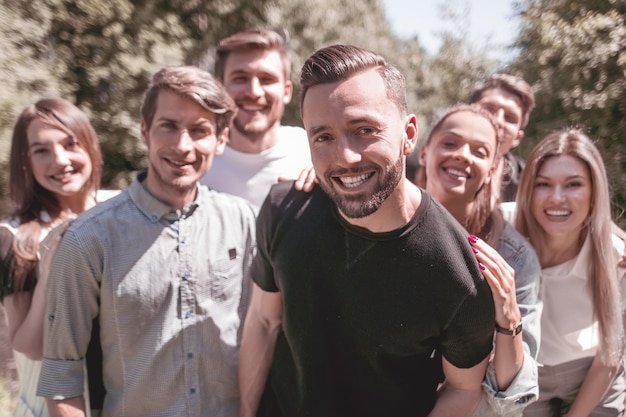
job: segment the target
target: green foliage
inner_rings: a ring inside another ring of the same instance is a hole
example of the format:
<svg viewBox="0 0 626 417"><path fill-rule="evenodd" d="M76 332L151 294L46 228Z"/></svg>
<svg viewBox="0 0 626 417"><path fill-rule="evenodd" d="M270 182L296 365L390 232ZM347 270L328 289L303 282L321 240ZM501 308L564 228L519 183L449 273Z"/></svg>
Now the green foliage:
<svg viewBox="0 0 626 417"><path fill-rule="evenodd" d="M143 167L145 150L140 141L138 117L143 92L152 73L166 65L195 64L212 71L212 46L222 37L250 27L267 27L284 30L290 34L293 60L293 80L297 86L298 71L305 59L318 48L335 43L353 43L381 53L407 76L410 106L422 115L421 121L430 117L435 105L440 106L459 99L459 92L446 94L446 100L435 99L438 90L452 81L453 88L459 85L458 78L468 77L476 70L475 57L455 52L461 43L450 42L445 49L447 56L434 61L434 68L426 80L428 58L416 40L403 40L392 36L379 0L339 0L331 3L327 0L214 1L124 0L43 0L37 4L24 0L9 0L0 6L2 49L8 51L0 64L0 73L10 93L0 103L4 118L0 118L0 143L4 144L2 155L7 155L10 131L17 113L28 103L44 95L61 95L73 101L88 114L100 137L105 161L103 180L105 186L122 188L128 183L134 171ZM286 110L285 124L300 124L297 87L294 98ZM448 67L456 69L446 80L439 73L447 74Z"/></svg>
<svg viewBox="0 0 626 417"><path fill-rule="evenodd" d="M549 131L571 125L586 126L593 137L597 138L599 147L603 153L609 176L614 190L615 214L619 216L626 204L626 117L626 4L621 0L560 0L526 1L522 18L523 26L519 39L520 55L514 66L534 87L537 98L537 105L526 133L532 139L521 142L526 152ZM626 226L626 219L622 216L621 224Z"/></svg>

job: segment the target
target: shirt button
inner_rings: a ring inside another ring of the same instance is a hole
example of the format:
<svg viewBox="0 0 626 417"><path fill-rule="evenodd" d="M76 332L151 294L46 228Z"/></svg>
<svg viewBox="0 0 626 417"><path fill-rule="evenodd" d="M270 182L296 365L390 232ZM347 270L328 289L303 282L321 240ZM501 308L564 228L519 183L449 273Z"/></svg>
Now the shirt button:
<svg viewBox="0 0 626 417"><path fill-rule="evenodd" d="M157 215L153 213L150 218L151 218L152 221L155 222L158 220L158 216Z"/></svg>
<svg viewBox="0 0 626 417"><path fill-rule="evenodd" d="M194 355L192 352L189 352L187 355L188 359L192 359Z"/></svg>
<svg viewBox="0 0 626 417"><path fill-rule="evenodd" d="M189 390L191 394L195 394L196 392L196 388L190 388L190 390Z"/></svg>

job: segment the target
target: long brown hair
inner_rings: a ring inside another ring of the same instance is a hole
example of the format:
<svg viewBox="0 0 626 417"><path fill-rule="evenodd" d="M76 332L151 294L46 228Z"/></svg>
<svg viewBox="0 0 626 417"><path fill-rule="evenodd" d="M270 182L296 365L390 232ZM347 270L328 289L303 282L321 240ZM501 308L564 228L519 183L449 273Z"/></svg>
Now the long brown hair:
<svg viewBox="0 0 626 417"><path fill-rule="evenodd" d="M504 227L504 219L499 209L494 207L494 202L492 190L493 180L483 184L477 192L474 199L474 210L461 222L468 233L476 235L488 243L493 246L502 235ZM494 116L488 111L482 107L476 104L458 104L447 109L440 117L434 125L424 145L428 145L431 141L435 133L439 131L445 120L452 115L461 112L470 112L483 117L493 126L495 132L496 142L496 146L494 150L494 157L493 166L497 166L500 160L499 149L499 136L500 128ZM416 177L416 185L425 188L427 183L426 168L425 164L421 164Z"/></svg>
<svg viewBox="0 0 626 417"><path fill-rule="evenodd" d="M590 138L580 128L566 128L548 135L531 151L521 177L517 195L517 211L515 224L520 233L527 237L535 249L542 264L545 257L545 233L532 213L533 193L536 178L544 162L550 158L563 155L568 155L579 159L588 167L591 178L592 192L590 210L586 226L581 232L581 246L588 235L591 245L591 263L589 267L589 287L591 291L595 315L598 319L600 332L600 357L605 364L614 365L620 362L624 343L624 336L619 284L616 267L618 261L612 247L612 228L609 185L602 157Z"/></svg>
<svg viewBox="0 0 626 417"><path fill-rule="evenodd" d="M35 271L42 227L49 226L49 222L62 216L61 207L55 194L41 186L34 177L30 158L27 131L32 120L38 119L71 135L87 153L91 161L92 169L88 182L85 184L86 190L94 191L99 187L102 169L101 151L95 131L85 114L73 104L61 98L44 98L26 107L18 117L13 131L9 167L9 187L10 195L16 207L13 215L19 222L18 232L13 244L15 262L13 274L14 288L18 291L22 290L26 278ZM41 219L42 211L48 212L50 219Z"/></svg>

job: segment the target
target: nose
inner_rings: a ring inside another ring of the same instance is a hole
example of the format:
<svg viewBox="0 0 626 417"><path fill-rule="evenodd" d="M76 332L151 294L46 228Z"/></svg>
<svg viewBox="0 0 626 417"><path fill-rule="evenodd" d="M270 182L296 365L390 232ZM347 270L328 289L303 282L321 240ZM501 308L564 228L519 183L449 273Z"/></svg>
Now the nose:
<svg viewBox="0 0 626 417"><path fill-rule="evenodd" d="M189 152L193 147L193 139L187 129L183 129L178 136L176 142L172 145L177 151L182 152Z"/></svg>
<svg viewBox="0 0 626 417"><path fill-rule="evenodd" d="M54 162L60 166L66 166L71 164L69 154L64 147L59 145L54 147Z"/></svg>
<svg viewBox="0 0 626 417"><path fill-rule="evenodd" d="M336 152L337 158L340 164L344 164L348 166L360 162L362 158L360 150L354 140L347 137L345 137L337 141L337 147Z"/></svg>
<svg viewBox="0 0 626 417"><path fill-rule="evenodd" d="M248 92L250 96L255 97L259 97L263 95L263 92L262 85L258 77L251 77L248 87Z"/></svg>
<svg viewBox="0 0 626 417"><path fill-rule="evenodd" d="M460 146L456 149L454 153L454 157L457 159L462 160L468 163L471 161L471 151L469 145L470 144L465 144L461 146Z"/></svg>
<svg viewBox="0 0 626 417"><path fill-rule="evenodd" d="M502 125L504 124L505 120L505 114L504 109L500 108L494 113L494 117L495 116L497 121Z"/></svg>
<svg viewBox="0 0 626 417"><path fill-rule="evenodd" d="M550 200L553 201L560 201L564 199L563 188L559 185L557 185L552 188L550 196Z"/></svg>

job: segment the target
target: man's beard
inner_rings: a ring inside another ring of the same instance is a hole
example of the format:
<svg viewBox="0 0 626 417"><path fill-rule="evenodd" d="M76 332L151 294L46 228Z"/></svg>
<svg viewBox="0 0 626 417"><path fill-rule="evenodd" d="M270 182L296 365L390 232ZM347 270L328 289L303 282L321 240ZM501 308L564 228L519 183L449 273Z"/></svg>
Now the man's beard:
<svg viewBox="0 0 626 417"><path fill-rule="evenodd" d="M388 166L386 170L380 172L379 179L375 185L374 193L368 196L361 194L347 196L337 190L334 185L335 183L330 174L335 175L339 174L338 169L326 174L326 181L319 180L319 184L323 191L331 198L338 208L346 217L355 219L369 216L378 210L395 190L403 176L403 160L401 156L395 163ZM340 173L352 173L357 175L367 169L371 169L371 165L354 170L345 170Z"/></svg>

